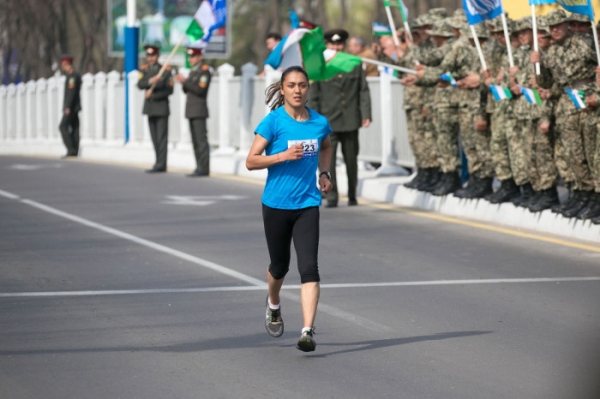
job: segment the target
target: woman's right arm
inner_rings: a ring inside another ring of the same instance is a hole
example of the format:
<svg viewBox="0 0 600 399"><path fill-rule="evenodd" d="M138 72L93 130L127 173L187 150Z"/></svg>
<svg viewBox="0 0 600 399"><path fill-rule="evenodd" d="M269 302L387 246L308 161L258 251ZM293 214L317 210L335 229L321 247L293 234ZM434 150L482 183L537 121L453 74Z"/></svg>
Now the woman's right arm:
<svg viewBox="0 0 600 399"><path fill-rule="evenodd" d="M267 140L259 134L255 134L255 137L249 152L246 162L246 166L248 170L255 170L264 169L279 163L290 160L297 160L302 158L303 154L303 148L301 144L288 148L288 150L275 154L267 156L262 154L268 144Z"/></svg>

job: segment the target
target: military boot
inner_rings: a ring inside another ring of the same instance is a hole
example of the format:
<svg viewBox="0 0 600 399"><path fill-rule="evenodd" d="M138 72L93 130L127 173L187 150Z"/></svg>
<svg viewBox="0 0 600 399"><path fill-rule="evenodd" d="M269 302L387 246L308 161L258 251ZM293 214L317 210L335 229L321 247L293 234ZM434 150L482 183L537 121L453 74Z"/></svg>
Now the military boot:
<svg viewBox="0 0 600 399"><path fill-rule="evenodd" d="M565 209L562 213L563 217L571 218L575 216L589 203L592 192L588 191L579 191L580 195L578 200L574 202L570 208Z"/></svg>
<svg viewBox="0 0 600 399"><path fill-rule="evenodd" d="M526 207L529 201L534 193L533 189L530 183L527 183L522 186L521 187L521 194L519 197L512 201L515 206L522 207Z"/></svg>
<svg viewBox="0 0 600 399"><path fill-rule="evenodd" d="M580 211L577 215L577 218L583 220L587 220L595 218L596 216L600 216L600 193L591 193L590 200L585 208Z"/></svg>
<svg viewBox="0 0 600 399"><path fill-rule="evenodd" d="M458 198L465 198L469 191L473 190L474 187L477 183L477 178L471 175L469 178L465 187L461 188L454 192L454 196Z"/></svg>
<svg viewBox="0 0 600 399"><path fill-rule="evenodd" d="M416 175L410 182L404 183L405 187L413 189L417 187L417 185L421 183L424 177L424 170L423 168L419 168Z"/></svg>
<svg viewBox="0 0 600 399"><path fill-rule="evenodd" d="M474 199L480 199L493 192L492 183L494 178L490 177L486 177L488 178L478 179L477 183L472 190L467 193L465 198Z"/></svg>
<svg viewBox="0 0 600 399"><path fill-rule="evenodd" d="M449 173L444 173L440 184L438 184L436 188L433 192L433 195L440 196L447 195L454 192L462 187L460 179L457 172L447 172Z"/></svg>
<svg viewBox="0 0 600 399"><path fill-rule="evenodd" d="M553 205L557 204L561 205L558 199L558 195L555 187L554 187L541 191L539 196L535 203L530 203L529 210L534 213L540 212L547 209L550 209Z"/></svg>
<svg viewBox="0 0 600 399"><path fill-rule="evenodd" d="M499 190L492 194L487 196L486 198L489 202L493 204L497 204L504 203L511 200L511 199L520 195L520 192L512 177L501 182L501 186Z"/></svg>
<svg viewBox="0 0 600 399"><path fill-rule="evenodd" d="M436 168L430 168L430 174L429 179L425 181L416 188L420 191L428 192L432 192L435 187L438 183L441 178L442 173L441 172L439 168L435 167Z"/></svg>
<svg viewBox="0 0 600 399"><path fill-rule="evenodd" d="M579 194L580 192L574 189L570 197L566 202L561 204L561 203L556 204L551 207L551 211L554 213L561 213L572 206L574 202L578 200Z"/></svg>
<svg viewBox="0 0 600 399"><path fill-rule="evenodd" d="M598 216L592 219L591 220L592 223L596 225L600 225L600 216Z"/></svg>

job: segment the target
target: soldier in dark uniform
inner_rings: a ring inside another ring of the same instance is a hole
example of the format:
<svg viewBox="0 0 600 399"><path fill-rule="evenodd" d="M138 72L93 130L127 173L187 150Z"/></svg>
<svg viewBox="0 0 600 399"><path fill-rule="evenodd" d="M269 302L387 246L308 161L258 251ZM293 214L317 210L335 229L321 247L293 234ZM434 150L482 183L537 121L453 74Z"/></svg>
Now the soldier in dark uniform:
<svg viewBox="0 0 600 399"><path fill-rule="evenodd" d="M330 135L332 146L331 180L334 187L328 194L326 207L336 207L338 203L338 194L336 180L336 152L339 143L341 145L348 178L348 206L358 205L356 195L358 167L357 157L359 152L359 139L358 132L361 127L365 128L369 126L371 121L371 110L370 93L362 66L358 65L352 72L338 75L326 81L312 83L309 92L308 106L327 117L334 132ZM349 35L344 29L334 29L324 33L327 48L338 51L343 51Z"/></svg>
<svg viewBox="0 0 600 399"><path fill-rule="evenodd" d="M79 151L79 143L80 139L79 130L79 118L78 114L81 110L80 92L81 88L81 77L73 68L73 56L63 56L61 59L61 69L66 76L63 106L63 115L59 127L63 141L67 149L67 154L62 158L78 156Z"/></svg>
<svg viewBox="0 0 600 399"><path fill-rule="evenodd" d="M175 79L182 84L187 99L185 116L189 121L190 129L193 145L197 168L194 172L188 175L190 177L200 177L209 175L209 152L210 150L207 135L207 129L206 120L209 115L207 105L207 96L211 79L210 67L202 62L203 48L206 45L195 44L187 47L186 51L192 68L187 79L181 75L176 75Z"/></svg>
<svg viewBox="0 0 600 399"><path fill-rule="evenodd" d="M166 172L167 162L168 129L169 105L169 101L168 97L173 93L173 87L174 83L171 72L171 68L167 66L161 76L157 76L162 67L158 62L160 46L155 45L145 45L144 47L147 59L147 64L140 66L140 74L138 84L138 88L145 91L145 100L143 110L143 114L148 115L149 125L151 135L156 155L156 162L152 169L145 171L148 173L155 173Z"/></svg>

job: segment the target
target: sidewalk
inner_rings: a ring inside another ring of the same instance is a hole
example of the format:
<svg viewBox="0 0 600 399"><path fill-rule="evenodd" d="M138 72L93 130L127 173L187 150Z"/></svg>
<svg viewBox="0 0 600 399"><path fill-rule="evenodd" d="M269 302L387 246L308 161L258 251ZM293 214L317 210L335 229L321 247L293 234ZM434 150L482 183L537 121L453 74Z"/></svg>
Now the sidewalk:
<svg viewBox="0 0 600 399"><path fill-rule="evenodd" d="M511 204L493 205L484 200L473 200L459 199L452 196L439 197L405 188L402 184L411 177L376 177L375 171L359 170L358 197L369 201L389 203L399 207L410 208L458 218L494 223L513 228L540 232L568 238L584 240L600 244L600 225L596 225L576 219L568 219L552 213L548 210L534 214L525 209L516 207ZM154 151L150 145L131 145L95 143L82 143L81 158L87 160L133 164L151 167L154 161ZM267 174L266 170L249 172L245 166L246 153L234 153L224 154L214 151L211 155L211 172L265 180ZM0 145L0 155L24 155L60 157L65 151L61 142L41 143L37 142L5 142ZM192 149L188 146L181 146L177 148L169 148L168 163L169 167L181 169L195 170L195 162ZM338 183L340 194L345 194L347 190L347 182L343 164L338 167ZM342 201L339 206L346 206Z"/></svg>

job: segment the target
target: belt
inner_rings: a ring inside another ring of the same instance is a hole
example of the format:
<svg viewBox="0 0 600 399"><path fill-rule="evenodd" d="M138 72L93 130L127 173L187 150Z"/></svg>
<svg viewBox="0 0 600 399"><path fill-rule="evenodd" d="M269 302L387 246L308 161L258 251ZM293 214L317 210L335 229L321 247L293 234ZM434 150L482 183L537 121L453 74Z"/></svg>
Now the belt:
<svg viewBox="0 0 600 399"><path fill-rule="evenodd" d="M569 86L565 86L565 89L579 89L588 85L594 83L595 79L591 78L587 78L589 79L583 79L576 82Z"/></svg>

